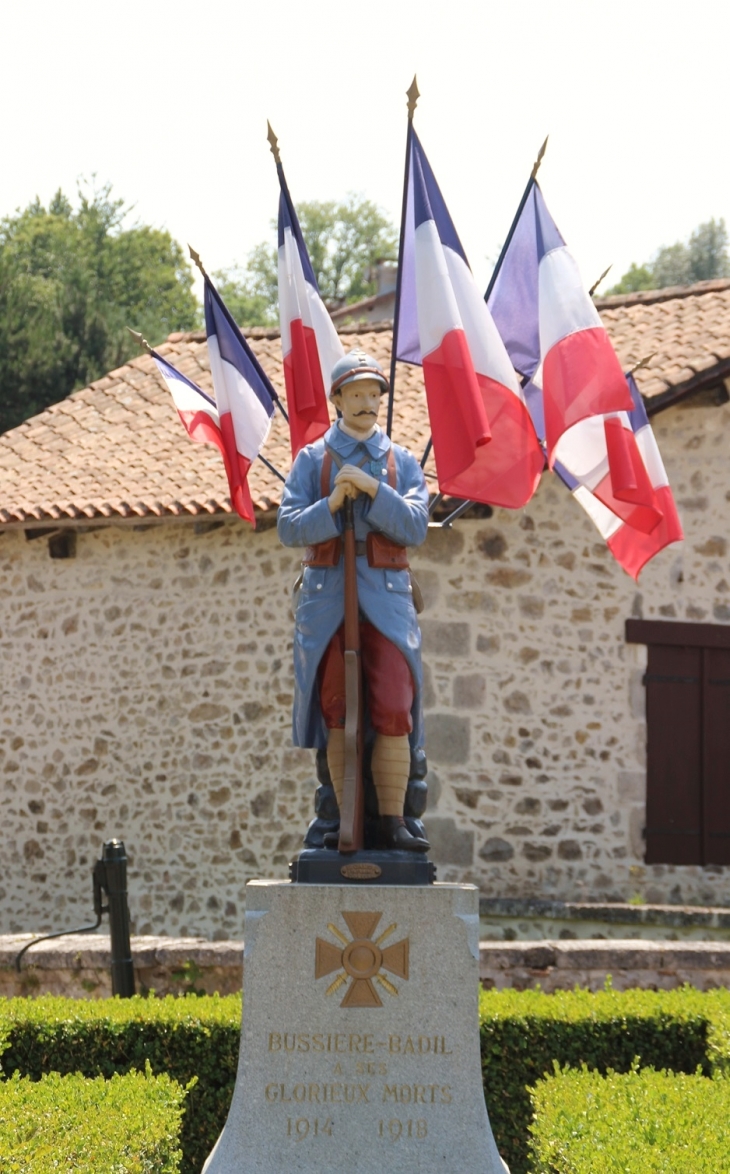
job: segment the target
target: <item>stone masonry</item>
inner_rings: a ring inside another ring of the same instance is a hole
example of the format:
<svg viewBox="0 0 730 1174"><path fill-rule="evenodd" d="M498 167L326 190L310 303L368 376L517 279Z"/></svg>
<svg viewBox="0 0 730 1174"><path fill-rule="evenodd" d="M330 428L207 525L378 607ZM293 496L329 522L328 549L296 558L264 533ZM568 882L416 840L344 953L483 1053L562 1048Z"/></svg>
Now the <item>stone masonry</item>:
<svg viewBox="0 0 730 1174"><path fill-rule="evenodd" d="M279 548L270 513L255 532L238 520L104 525L77 530L74 557L49 558L49 540L14 528L0 533L0 692L0 932L40 931L80 925L91 919L91 869L103 839L120 836L130 856L130 905L136 934L239 938L243 931L243 885L252 877L283 877L312 812L315 783L312 754L289 744L292 689L290 592L299 554ZM662 553L643 571L639 587L620 570L584 513L550 474L527 509L457 522L450 531L433 530L413 561L427 604L422 620L426 674L425 702L430 796L426 822L441 880L477 883L484 896L590 901L641 899L656 903L729 904L728 869L643 864L645 766L644 649L624 642L627 617L730 623L727 449L730 406L697 396L654 417L654 426L685 527L686 543Z"/></svg>

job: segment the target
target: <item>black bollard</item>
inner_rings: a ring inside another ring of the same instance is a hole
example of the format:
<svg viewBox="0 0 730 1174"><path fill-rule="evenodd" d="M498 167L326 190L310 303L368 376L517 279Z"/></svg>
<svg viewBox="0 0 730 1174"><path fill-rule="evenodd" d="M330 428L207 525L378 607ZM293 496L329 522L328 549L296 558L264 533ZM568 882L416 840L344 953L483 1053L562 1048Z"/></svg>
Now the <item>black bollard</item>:
<svg viewBox="0 0 730 1174"><path fill-rule="evenodd" d="M103 844L102 855L94 870L95 907L97 912L108 912L110 921L112 994L125 998L135 995L135 983L130 940L130 920L127 896L127 859L124 844L121 840L113 839ZM101 889L107 893L108 906L101 908Z"/></svg>

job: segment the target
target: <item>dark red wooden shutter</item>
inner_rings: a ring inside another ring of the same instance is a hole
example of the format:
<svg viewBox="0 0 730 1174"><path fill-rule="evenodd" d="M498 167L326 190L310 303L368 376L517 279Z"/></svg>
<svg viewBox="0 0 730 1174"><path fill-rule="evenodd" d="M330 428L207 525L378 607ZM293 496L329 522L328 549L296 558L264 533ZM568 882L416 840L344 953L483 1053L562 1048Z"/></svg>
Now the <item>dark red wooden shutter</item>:
<svg viewBox="0 0 730 1174"><path fill-rule="evenodd" d="M702 649L698 647L649 645L646 677L647 762L646 863L700 864L703 858L702 756L703 752L702 695Z"/></svg>
<svg viewBox="0 0 730 1174"><path fill-rule="evenodd" d="M704 801L704 864L730 864L730 648L704 648L703 653L703 747Z"/></svg>

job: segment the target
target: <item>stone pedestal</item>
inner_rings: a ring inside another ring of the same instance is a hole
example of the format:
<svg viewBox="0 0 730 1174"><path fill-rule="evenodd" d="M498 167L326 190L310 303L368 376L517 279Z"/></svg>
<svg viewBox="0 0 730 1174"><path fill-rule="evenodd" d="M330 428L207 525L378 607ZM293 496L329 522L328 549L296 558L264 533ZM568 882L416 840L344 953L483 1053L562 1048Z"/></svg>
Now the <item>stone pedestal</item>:
<svg viewBox="0 0 730 1174"><path fill-rule="evenodd" d="M243 1025L237 1082L227 1122L203 1174L332 1174L336 1172L421 1174L504 1174L484 1105L478 1031L478 892L472 885L438 884L423 887L306 885L254 880L246 888L245 952Z"/></svg>

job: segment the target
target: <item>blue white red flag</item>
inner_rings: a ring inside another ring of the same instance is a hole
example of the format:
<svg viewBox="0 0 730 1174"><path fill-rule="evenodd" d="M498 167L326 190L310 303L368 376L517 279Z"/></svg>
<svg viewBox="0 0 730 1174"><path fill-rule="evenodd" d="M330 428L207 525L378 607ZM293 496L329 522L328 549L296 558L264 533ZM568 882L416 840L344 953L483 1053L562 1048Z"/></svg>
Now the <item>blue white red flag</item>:
<svg viewBox="0 0 730 1174"><path fill-rule="evenodd" d="M281 186L278 221L278 277L281 336L292 451L294 458L301 448L322 436L330 424L327 400L333 366L344 353L344 349L320 294L295 211L279 164L277 169Z"/></svg>
<svg viewBox="0 0 730 1174"><path fill-rule="evenodd" d="M229 483L232 505L243 518L255 524L253 507L246 487L242 493L235 491L231 473L236 466L236 459L232 460L221 429L219 413L214 399L170 364L156 352L152 352L155 363L170 392L181 420L189 436L194 442L211 444L218 448L223 458Z"/></svg>
<svg viewBox="0 0 730 1174"><path fill-rule="evenodd" d="M397 336L394 342L396 357L423 367L439 490L451 495L510 508L522 507L535 492L545 460L512 364L487 307L475 283L463 249L437 183L412 123L409 127L409 172Z"/></svg>
<svg viewBox="0 0 730 1174"><path fill-rule="evenodd" d="M631 410L632 406L623 371L597 311L582 282L579 271L547 209L539 185L534 181L487 302L515 369L526 379L537 380L543 391L544 438L551 468L559 438L570 428L589 417Z"/></svg>
<svg viewBox="0 0 730 1174"><path fill-rule="evenodd" d="M269 432L276 394L218 294L205 275L204 305L209 356L216 399L214 400L153 350L152 356L171 393L182 422L192 441L216 445L223 458L233 507L241 517L255 525L255 516L247 480L250 465L259 454Z"/></svg>
<svg viewBox="0 0 730 1174"><path fill-rule="evenodd" d="M607 418L596 417L575 426L559 442L554 469L596 525L620 565L636 580L644 564L668 545L683 539L683 532L665 470L642 399L633 376L628 374L626 380L633 404L632 411ZM621 429L632 438L627 448L631 459L626 473L639 482L636 501L616 498L608 471L608 426Z"/></svg>

